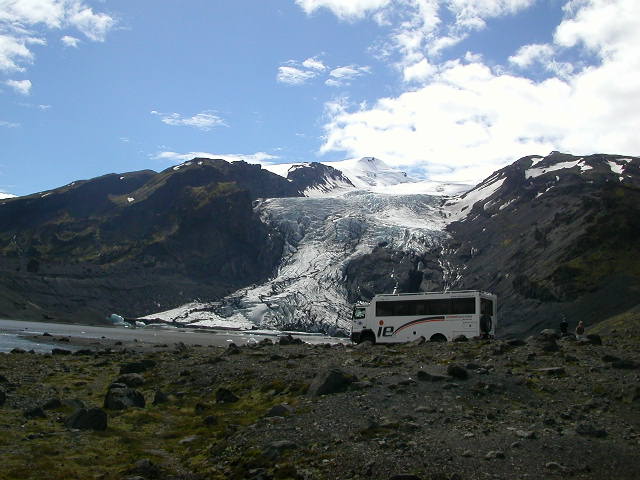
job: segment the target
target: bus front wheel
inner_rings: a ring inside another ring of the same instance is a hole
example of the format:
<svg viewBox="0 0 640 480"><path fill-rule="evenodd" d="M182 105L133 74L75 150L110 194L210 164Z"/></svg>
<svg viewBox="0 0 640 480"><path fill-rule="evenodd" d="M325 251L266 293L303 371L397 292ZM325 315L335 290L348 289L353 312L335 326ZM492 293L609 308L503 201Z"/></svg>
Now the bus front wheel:
<svg viewBox="0 0 640 480"><path fill-rule="evenodd" d="M375 336L372 331L368 330L370 331L363 331L360 338L360 343L365 342L363 341L368 341L374 344L376 343Z"/></svg>

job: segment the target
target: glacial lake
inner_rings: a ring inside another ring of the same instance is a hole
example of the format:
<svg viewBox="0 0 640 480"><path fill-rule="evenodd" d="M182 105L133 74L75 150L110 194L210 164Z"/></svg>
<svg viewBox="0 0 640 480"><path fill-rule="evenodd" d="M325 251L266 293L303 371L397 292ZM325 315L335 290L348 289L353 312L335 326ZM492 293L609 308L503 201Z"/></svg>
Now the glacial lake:
<svg viewBox="0 0 640 480"><path fill-rule="evenodd" d="M241 331L233 331L162 327L128 328L113 326L103 326L8 320L0 319L0 353L9 352L14 348L20 348L27 351L33 350L39 353L48 353L53 348L63 348L72 350L78 347L65 343L52 345L29 340L26 336L41 335L46 332L54 336L78 337L98 340L103 338L128 342L136 341L141 343L156 344L173 344L181 342L187 345L217 346L224 347L232 342L241 345L269 338L276 342L278 336L286 332L249 330ZM350 343L348 339L329 337L322 335L290 332L295 337L300 338L305 342L314 344L323 343Z"/></svg>

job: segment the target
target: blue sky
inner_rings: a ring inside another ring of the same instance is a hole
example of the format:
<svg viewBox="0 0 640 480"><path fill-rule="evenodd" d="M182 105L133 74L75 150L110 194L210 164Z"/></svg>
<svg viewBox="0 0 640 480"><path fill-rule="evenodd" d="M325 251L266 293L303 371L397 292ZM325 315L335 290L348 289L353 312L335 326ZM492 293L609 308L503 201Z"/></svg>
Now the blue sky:
<svg viewBox="0 0 640 480"><path fill-rule="evenodd" d="M521 156L559 150L577 154L600 152L640 155L640 52L640 1L627 0L189 0L181 2L141 0L0 0L0 192L23 195L107 173L147 169L160 170L197 154L262 163L337 160L361 156L376 156L388 163L429 178L474 183Z"/></svg>

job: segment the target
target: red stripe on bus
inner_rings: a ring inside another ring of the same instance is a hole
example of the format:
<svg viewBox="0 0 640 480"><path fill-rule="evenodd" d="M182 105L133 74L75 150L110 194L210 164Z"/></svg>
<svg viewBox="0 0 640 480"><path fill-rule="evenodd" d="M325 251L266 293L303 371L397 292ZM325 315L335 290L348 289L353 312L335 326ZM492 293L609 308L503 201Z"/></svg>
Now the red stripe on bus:
<svg viewBox="0 0 640 480"><path fill-rule="evenodd" d="M436 322L444 321L446 317L437 317L433 318L426 318L412 321L407 323L408 324L403 325L394 331L393 335L406 328L408 328L412 326L421 324L425 323Z"/></svg>

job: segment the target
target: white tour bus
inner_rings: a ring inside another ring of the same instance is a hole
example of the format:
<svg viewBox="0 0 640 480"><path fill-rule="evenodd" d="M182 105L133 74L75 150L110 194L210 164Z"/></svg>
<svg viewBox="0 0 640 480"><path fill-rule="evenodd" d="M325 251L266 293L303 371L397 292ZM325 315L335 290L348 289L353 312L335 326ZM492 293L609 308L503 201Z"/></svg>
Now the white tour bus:
<svg viewBox="0 0 640 480"><path fill-rule="evenodd" d="M468 338L479 337L491 337L495 335L497 320L497 295L475 290L467 291L429 292L403 294L376 294L369 304L354 306L352 318L351 339L356 343L368 340L374 343L395 343L408 342L423 337L429 341L449 341L462 334Z"/></svg>

